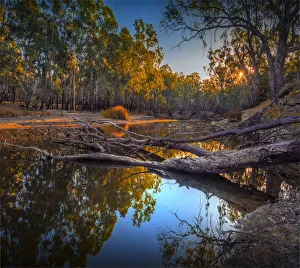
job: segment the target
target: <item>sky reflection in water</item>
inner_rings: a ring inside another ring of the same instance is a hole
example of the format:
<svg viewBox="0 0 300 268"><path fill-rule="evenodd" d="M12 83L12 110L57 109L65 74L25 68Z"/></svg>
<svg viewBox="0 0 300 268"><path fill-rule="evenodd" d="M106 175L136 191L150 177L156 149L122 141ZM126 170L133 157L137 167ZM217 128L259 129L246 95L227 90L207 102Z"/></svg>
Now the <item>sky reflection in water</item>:
<svg viewBox="0 0 300 268"><path fill-rule="evenodd" d="M195 189L179 186L171 180L163 180L155 174L144 173L145 168L96 169L69 163L56 162L48 163L38 163L21 161L8 161L7 156L2 151L1 172L1 242L2 246L1 263L7 266L47 266L51 265L68 266L162 266L163 262L161 246L157 237L167 228L178 230L178 221L172 213L177 212L180 218L190 221L200 213L204 217L201 227L206 228L211 220L212 226L216 225L220 215L217 206L226 206L225 202L213 197L209 198L208 215L205 209L207 200L205 194ZM222 220L227 220L223 214ZM11 160L16 156L10 155Z"/></svg>
<svg viewBox="0 0 300 268"><path fill-rule="evenodd" d="M176 230L178 229L178 221L171 212L177 212L181 218L191 221L201 211L204 218L203 229L209 226L209 221L210 217L205 217L205 212L206 195L199 191L191 188L179 187L178 184L174 184L168 180L163 180L160 193L153 195L156 200L155 212L152 215L150 222L145 222L138 228L132 225L131 219L133 214L133 209L130 209L128 213L124 219L120 218L115 227L111 238L106 242L101 251L97 256L89 256L89 265L94 266L100 265L101 266L162 266L162 254L157 240L157 236L166 226ZM210 198L209 215L211 215L211 222L213 226L217 224L219 213L217 207L220 203L217 197Z"/></svg>

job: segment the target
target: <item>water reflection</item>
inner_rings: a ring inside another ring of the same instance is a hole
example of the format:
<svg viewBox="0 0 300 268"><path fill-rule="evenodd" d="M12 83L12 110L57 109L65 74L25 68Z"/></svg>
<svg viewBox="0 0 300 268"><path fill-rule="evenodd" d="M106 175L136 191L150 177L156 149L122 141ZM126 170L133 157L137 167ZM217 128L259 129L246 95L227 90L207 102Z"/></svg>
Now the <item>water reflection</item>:
<svg viewBox="0 0 300 268"><path fill-rule="evenodd" d="M181 219L189 219L199 211L199 216L206 231L210 228L209 234L218 230L229 222L234 223L237 217L243 214L243 207L236 204L240 197L245 197L245 191L241 195L232 193L241 190L223 178L226 184L221 183L220 178L200 178L196 176L178 173L165 175L172 184L162 184L161 177L143 168L109 168L102 166L97 168L70 163L53 161L47 162L35 162L19 160L19 156L2 150L1 173L1 265L6 266L63 266L67 263L72 266L109 265L138 265L143 266L147 264L156 266L162 264L161 254L165 255L164 250L159 254L159 244L152 242L156 237L158 227L163 227L166 223L175 229L176 220L172 215L168 216L170 209L174 211L179 209ZM113 258L112 252L116 255L117 248L122 244L124 250L124 243L131 240L135 243L126 245L130 252L141 250L141 256L122 256L118 261ZM232 203L220 200L212 194L220 194L223 187L224 197ZM207 201L200 209L197 202L199 195ZM202 246L212 253L214 243ZM137 229L133 230L123 227L128 225L128 221ZM117 223L122 224L122 219L125 220L121 229L116 229ZM109 241L113 241L106 248L103 252L104 246ZM146 261L146 256L151 257L153 262ZM209 225L213 217L214 226ZM143 251L152 252L149 256ZM206 195L196 189L207 192ZM201 240L193 242L201 244ZM234 199L227 196L234 195ZM210 261L205 257L203 261ZM179 188L177 183L184 187ZM111 238L114 231L114 239Z"/></svg>
<svg viewBox="0 0 300 268"><path fill-rule="evenodd" d="M146 170L142 168L126 169L103 169L99 173L99 169L88 168L70 163L55 162L49 163L34 163L22 161L15 162L13 167L9 161L1 161L1 252L1 265L6 266L62 266L69 261L71 266L86 266L88 254L96 255L111 235L118 217L125 217L131 207L133 211L132 221L133 225L140 226L144 221L149 221L154 211L155 203L152 194L158 191L161 180L157 175L149 173L140 173Z"/></svg>
<svg viewBox="0 0 300 268"><path fill-rule="evenodd" d="M164 266L195 267L212 267L226 259L226 253L229 249L229 237L226 231L228 224L225 211L225 208L220 205L217 207L219 212L219 218L214 222L209 211L210 204L209 199L210 199L207 195L207 200L204 207L205 213L202 213L203 206L200 210L199 214L190 221L182 218L176 213L173 214L178 223L178 228L166 228L159 233L158 238L163 255L163 260Z"/></svg>

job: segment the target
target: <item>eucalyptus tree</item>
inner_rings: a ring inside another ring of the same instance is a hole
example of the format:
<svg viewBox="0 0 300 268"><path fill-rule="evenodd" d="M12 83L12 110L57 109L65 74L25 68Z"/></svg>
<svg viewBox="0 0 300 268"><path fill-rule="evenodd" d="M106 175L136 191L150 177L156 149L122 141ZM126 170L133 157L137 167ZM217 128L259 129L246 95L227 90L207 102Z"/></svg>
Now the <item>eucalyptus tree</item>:
<svg viewBox="0 0 300 268"><path fill-rule="evenodd" d="M165 89L162 93L166 100L165 109L166 112L171 116L177 109L177 94L175 90L175 87L177 83L177 73L174 73L169 65L165 64L160 69L162 74L165 87Z"/></svg>
<svg viewBox="0 0 300 268"><path fill-rule="evenodd" d="M299 0L270 0L266 1L246 0L237 1L233 0L188 0L184 1L178 0L171 0L166 8L162 24L165 28L174 31L183 31L183 37L182 42L188 41L194 38L205 40L205 34L210 31L215 31L216 34L219 29L224 33L237 28L247 30L257 37L261 43L268 62L270 75L270 94L271 98L275 97L285 82L284 75L284 62L289 53L299 50Z"/></svg>
<svg viewBox="0 0 300 268"><path fill-rule="evenodd" d="M79 8L78 17L76 22L79 31L76 35L82 37L77 40L78 44L77 49L77 53L80 57L79 61L80 65L81 86L84 91L82 94L82 98L86 97L85 107L91 109L96 109L103 108L105 100L107 97L107 91L109 90L107 73L111 71L108 67L111 65L110 58L109 47L111 43L110 39L112 35L117 33L118 25L111 9L104 5L103 1L78 1L77 7Z"/></svg>
<svg viewBox="0 0 300 268"><path fill-rule="evenodd" d="M260 75L260 68L261 64L265 59L261 42L253 33L248 30L235 29L232 34L233 36L231 43L232 47L233 45L234 52L238 61L239 68L242 70L252 91L252 104L258 105L260 101L260 91L259 87Z"/></svg>
<svg viewBox="0 0 300 268"><path fill-rule="evenodd" d="M163 99L161 92L164 88L164 85L160 68L160 64L163 58L162 49L159 45L156 32L155 31L152 24L147 24L141 19L134 21L135 34L132 36L127 28L122 28L119 35L119 46L115 63L115 70L116 74L119 78L119 85L121 85L123 93L122 93L125 106L131 110L136 109L147 108L152 111L157 110Z"/></svg>
<svg viewBox="0 0 300 268"><path fill-rule="evenodd" d="M15 86L16 80L15 82L14 75L16 70L20 64L20 51L18 47L14 41L11 37L11 31L9 23L10 18L11 14L11 9L13 4L14 3L2 0L0 2L0 66L1 70L0 75L0 103L6 98L8 98L9 92L11 88L12 93L11 100L14 101L15 99Z"/></svg>
<svg viewBox="0 0 300 268"><path fill-rule="evenodd" d="M150 110L152 110L155 114L158 108L158 103L163 101L161 91L164 90L164 85L161 73L159 67L162 61L163 57L162 49L159 45L157 34L154 29L152 24L144 23L142 19L140 19L135 21L134 26L136 31L134 36L135 40L134 47L135 55L139 63L138 67L141 75L139 77L135 77L135 79L138 83L140 88L137 88L137 91L142 94L144 99L150 104Z"/></svg>
<svg viewBox="0 0 300 268"><path fill-rule="evenodd" d="M23 99L27 107L29 105L33 96L36 92L40 82L39 72L38 68L39 54L41 51L41 38L40 33L42 33L44 28L44 21L41 15L41 11L37 1L33 0L26 1L20 0L15 2L9 22L11 30L11 33L16 43L20 48L22 55L22 66L15 75L15 77L22 91Z"/></svg>

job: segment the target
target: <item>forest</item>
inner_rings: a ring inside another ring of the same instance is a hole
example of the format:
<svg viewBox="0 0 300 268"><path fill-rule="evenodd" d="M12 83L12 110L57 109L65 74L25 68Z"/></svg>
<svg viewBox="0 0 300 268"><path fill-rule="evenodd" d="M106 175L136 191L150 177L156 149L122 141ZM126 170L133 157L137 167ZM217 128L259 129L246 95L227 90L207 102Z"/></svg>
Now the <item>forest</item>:
<svg viewBox="0 0 300 268"><path fill-rule="evenodd" d="M175 113L189 115L199 115L203 111L222 113L250 108L269 98L273 98L284 83L295 81L299 76L299 39L297 22L298 8L297 1L288 1L285 8L287 13L278 14L276 8L266 3L264 12L255 15L251 13L249 19L260 35L247 26L247 22L232 22L232 25L221 26L227 30L223 35L224 45L215 50L207 49L207 56L209 60L209 66L204 67L209 78L203 80L197 72L187 75L180 73L174 73L168 65L161 65L164 54L153 26L140 19L135 20L133 34L125 27L120 30L112 10L101 1L92 0L80 1L71 1L1 0L0 9L0 42L1 64L0 83L1 87L0 101L19 101L26 107L37 109L56 109L73 110L75 105L77 110L86 110L95 111L119 104L132 111L171 115ZM174 31L186 28L188 34L182 41L187 41L192 37L204 39L204 31L218 29L220 22L209 21L209 5L204 18L204 29L195 23L193 28L184 22L186 16L198 7L188 0L189 10L179 2L169 3L161 23L165 30ZM259 3L250 3L253 10L260 8ZM230 18L222 18L221 23L229 23ZM282 80L276 83L272 80L274 75ZM273 69L280 71L283 75L273 74ZM272 21L273 14L277 16Z"/></svg>
<svg viewBox="0 0 300 268"><path fill-rule="evenodd" d="M0 132L1 266L8 267L40 266L79 267L159 267L163 266L196 267L299 267L300 79L300 45L299 0L164 0L123 1L103 0L0 0ZM196 41L201 44L202 56L195 55L205 74L177 72L165 60L167 52L158 39L163 34L180 36L179 42L173 44L173 50L186 49L185 44ZM137 13L154 12L151 5L159 7L163 2L164 8L160 15L159 29ZM133 25L119 26L117 18L118 8L132 8ZM208 40L214 40L214 46L210 45ZM202 66L203 58L209 63Z"/></svg>

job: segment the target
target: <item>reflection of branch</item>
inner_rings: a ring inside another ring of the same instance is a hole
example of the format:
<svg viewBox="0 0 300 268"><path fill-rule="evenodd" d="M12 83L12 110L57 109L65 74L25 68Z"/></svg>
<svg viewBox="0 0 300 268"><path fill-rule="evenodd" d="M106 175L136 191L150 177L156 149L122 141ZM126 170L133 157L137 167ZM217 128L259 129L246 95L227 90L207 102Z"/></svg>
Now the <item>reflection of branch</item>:
<svg viewBox="0 0 300 268"><path fill-rule="evenodd" d="M134 176L142 174L148 174L153 172L145 171L140 171L142 172L137 172L130 175L121 179L120 178L120 182L121 182Z"/></svg>
<svg viewBox="0 0 300 268"><path fill-rule="evenodd" d="M226 255L233 246L237 244L250 244L250 237L242 241L237 241L233 236L235 230L224 231L220 229L215 232L217 230L212 225L210 219L210 229L207 227L204 231L201 225L203 218L199 214L192 223L191 223L184 219L180 218L176 212L171 214L173 214L179 222L179 226L185 226L188 228L184 231L176 231L170 228L166 231L161 232L158 236L158 240L163 251L164 264L168 266L176 264L176 266L193 267L213 267L218 264L221 264L227 257ZM220 217L224 217L225 215L220 214Z"/></svg>

